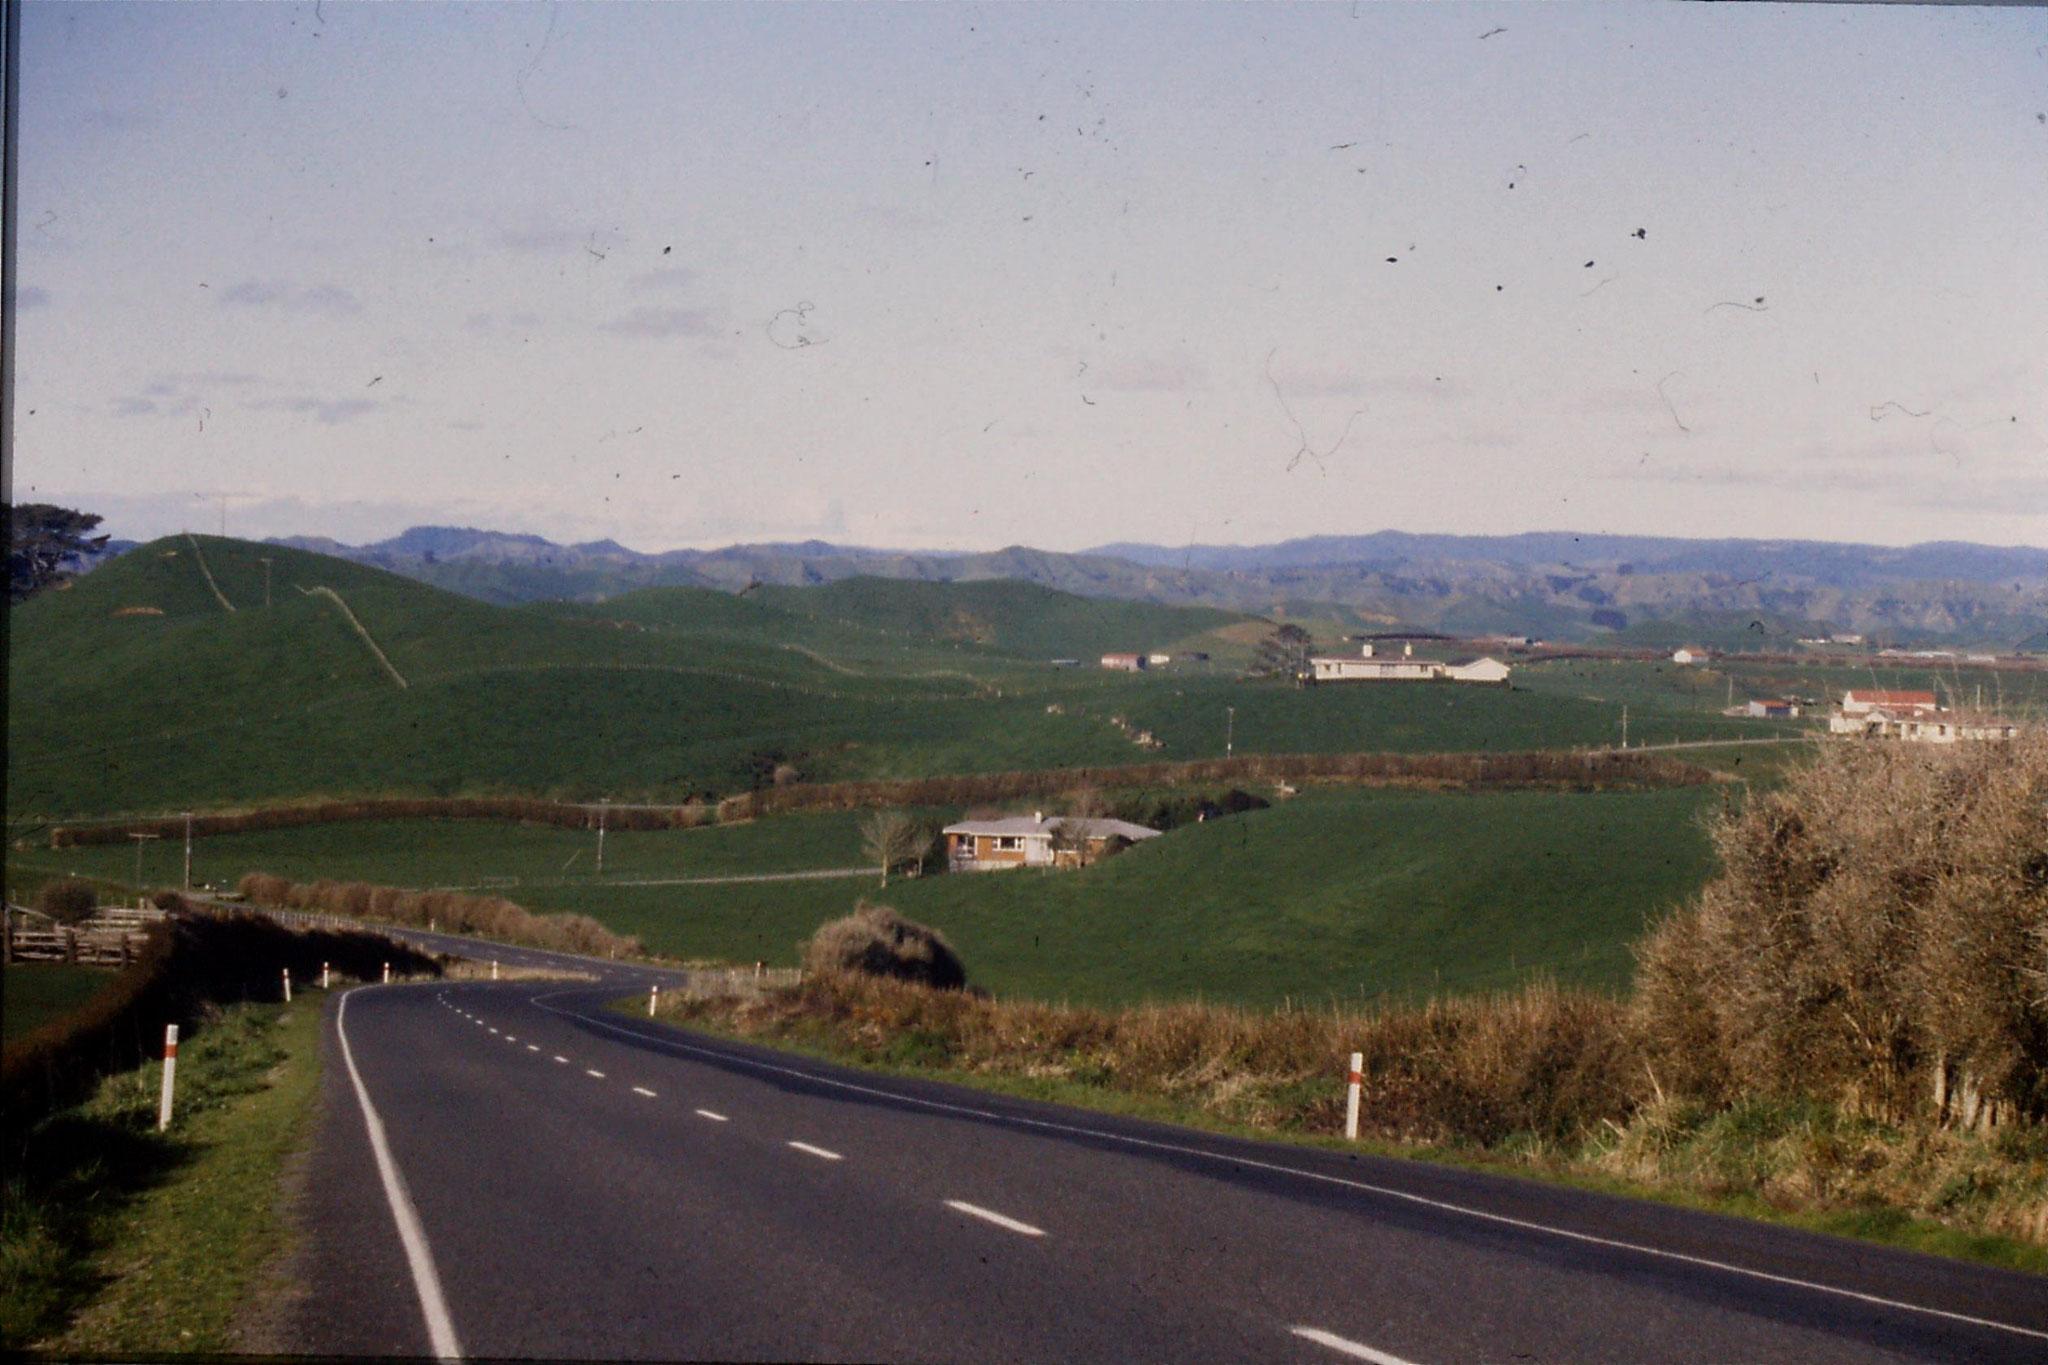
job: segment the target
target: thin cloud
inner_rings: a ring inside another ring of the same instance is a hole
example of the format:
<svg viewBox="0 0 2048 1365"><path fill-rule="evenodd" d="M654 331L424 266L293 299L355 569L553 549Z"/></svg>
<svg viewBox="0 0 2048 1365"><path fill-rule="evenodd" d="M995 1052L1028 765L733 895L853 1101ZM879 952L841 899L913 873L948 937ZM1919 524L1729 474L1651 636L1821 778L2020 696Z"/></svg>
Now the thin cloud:
<svg viewBox="0 0 2048 1365"><path fill-rule="evenodd" d="M245 280L218 291L217 298L222 305L273 308L285 311L342 315L360 312L363 307L351 292L329 284L300 289L285 281L265 280Z"/></svg>
<svg viewBox="0 0 2048 1365"><path fill-rule="evenodd" d="M641 338L710 337L720 336L719 330L712 325L703 309L687 309L644 307L634 309L618 319L600 325L600 329L617 335Z"/></svg>
<svg viewBox="0 0 2048 1365"><path fill-rule="evenodd" d="M380 405L374 401L360 398L330 400L307 396L257 400L244 405L252 410L277 411L313 417L323 425L341 425L374 411Z"/></svg>

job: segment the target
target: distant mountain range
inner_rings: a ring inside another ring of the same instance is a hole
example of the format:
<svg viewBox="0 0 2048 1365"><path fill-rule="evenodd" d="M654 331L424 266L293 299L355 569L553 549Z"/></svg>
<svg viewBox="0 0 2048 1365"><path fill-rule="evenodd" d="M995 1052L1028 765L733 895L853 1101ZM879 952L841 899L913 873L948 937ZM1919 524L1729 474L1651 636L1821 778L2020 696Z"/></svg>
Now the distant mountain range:
<svg viewBox="0 0 2048 1365"><path fill-rule="evenodd" d="M560 546L539 536L450 527L417 527L389 540L355 547L324 538L294 537L273 542L388 569L484 601L601 600L647 586L691 586L740 591L755 585L807 585L861 576L930 581L1021 580L1087 596L1225 608L1367 628L1403 625L1466 633L1508 632L1561 640L1591 639L1657 622L1725 627L1753 615L1771 638L1803 629L1849 631L1905 642L2044 647L2048 634L2048 550L1942 542L1900 548L1810 541L1712 540L1543 533L1498 537L1419 535L1397 532L1304 538L1265 546L1163 546L1119 543L1073 554L1016 547L981 553L913 552L802 541L644 554L607 540Z"/></svg>

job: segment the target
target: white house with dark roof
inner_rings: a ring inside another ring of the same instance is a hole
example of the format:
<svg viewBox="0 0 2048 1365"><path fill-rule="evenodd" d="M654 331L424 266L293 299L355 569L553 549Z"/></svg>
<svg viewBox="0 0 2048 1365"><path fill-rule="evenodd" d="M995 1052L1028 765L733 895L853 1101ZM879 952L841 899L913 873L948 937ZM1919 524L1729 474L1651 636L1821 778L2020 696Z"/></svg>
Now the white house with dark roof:
<svg viewBox="0 0 2048 1365"><path fill-rule="evenodd" d="M1031 815L960 821L943 829L951 871L990 871L1021 867L1073 866L1082 861L1091 861L1114 842L1135 843L1158 837L1159 831L1129 822L1103 817L1049 817L1038 811Z"/></svg>

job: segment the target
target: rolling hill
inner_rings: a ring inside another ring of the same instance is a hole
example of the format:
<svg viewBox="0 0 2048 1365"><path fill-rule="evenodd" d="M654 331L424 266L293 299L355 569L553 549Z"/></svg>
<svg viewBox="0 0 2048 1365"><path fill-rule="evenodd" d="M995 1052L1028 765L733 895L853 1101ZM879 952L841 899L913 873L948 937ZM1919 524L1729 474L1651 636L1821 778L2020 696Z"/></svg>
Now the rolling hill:
<svg viewBox="0 0 2048 1365"><path fill-rule="evenodd" d="M999 592L951 609L919 585L850 586L847 597L815 609L799 592L775 603L690 589L658 589L597 608L500 608L337 558L213 537L181 536L153 542L16 609L11 616L9 786L11 811L59 815L391 791L436 794L499 792L669 801L746 789L792 759L814 776L861 776L1130 761L1131 744L1109 725L1062 725L1033 689L1056 685L1091 696L1123 680L1052 678L1040 650L1080 648L1122 628L1089 603L1034 590L1011 602ZM1239 619L1214 612L1135 607L1154 634L1183 641ZM912 632L911 623L966 611L1027 652ZM869 608L888 624L876 630L844 616ZM923 592L915 602L891 604L898 587Z"/></svg>

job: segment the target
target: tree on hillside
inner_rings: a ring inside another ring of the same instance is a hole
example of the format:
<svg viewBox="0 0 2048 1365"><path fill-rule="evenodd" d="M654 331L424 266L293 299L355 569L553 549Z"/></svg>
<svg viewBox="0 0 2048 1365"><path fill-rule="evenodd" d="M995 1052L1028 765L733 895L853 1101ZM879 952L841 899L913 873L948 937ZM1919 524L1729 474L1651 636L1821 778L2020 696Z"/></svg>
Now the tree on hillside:
<svg viewBox="0 0 2048 1365"><path fill-rule="evenodd" d="M1280 626L1258 644L1251 672L1257 676L1284 677L1299 680L1312 672L1310 659L1314 646L1313 638L1303 627L1288 623Z"/></svg>
<svg viewBox="0 0 2048 1365"><path fill-rule="evenodd" d="M881 885L885 887L890 870L907 864L921 866L932 847L934 836L930 830L900 811L881 811L862 818L859 825L864 855L880 868Z"/></svg>
<svg viewBox="0 0 2048 1365"><path fill-rule="evenodd" d="M75 568L78 562L95 556L104 548L110 536L90 534L103 519L98 515L46 504L10 506L9 603L19 603Z"/></svg>

